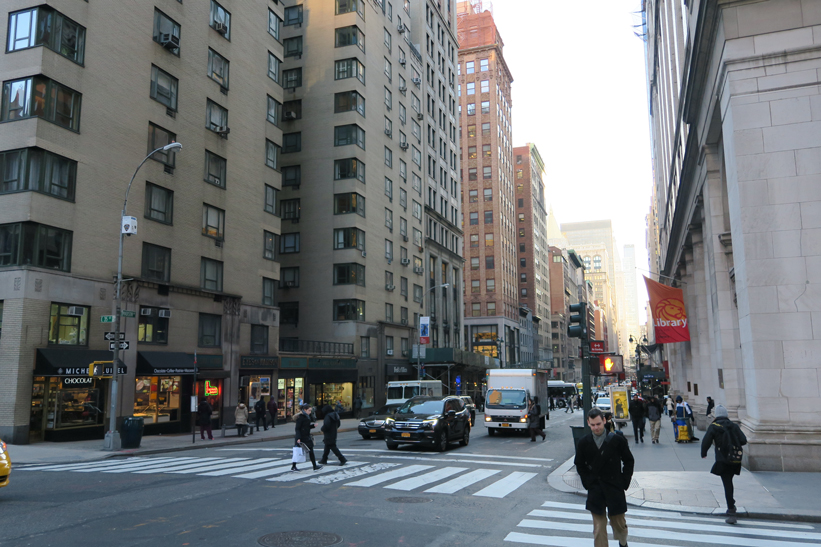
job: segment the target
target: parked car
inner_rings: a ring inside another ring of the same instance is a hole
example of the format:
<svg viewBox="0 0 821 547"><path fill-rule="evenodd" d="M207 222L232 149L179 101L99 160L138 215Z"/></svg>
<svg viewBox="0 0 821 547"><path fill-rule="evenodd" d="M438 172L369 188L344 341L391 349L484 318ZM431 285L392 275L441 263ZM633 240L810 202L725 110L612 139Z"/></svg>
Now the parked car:
<svg viewBox="0 0 821 547"><path fill-rule="evenodd" d="M470 414L470 423L471 427L475 426L475 420L477 407L472 398L468 396L459 396L464 402Z"/></svg>
<svg viewBox="0 0 821 547"><path fill-rule="evenodd" d="M595 406L605 412L611 411L611 399L608 397L599 397L596 401Z"/></svg>
<svg viewBox="0 0 821 547"><path fill-rule="evenodd" d="M388 417L392 417L396 410L403 405L400 404L389 404L370 412L368 416L360 419L358 426L358 431L364 440L372 437L376 437L384 439L385 435L385 422Z"/></svg>
<svg viewBox="0 0 821 547"><path fill-rule="evenodd" d="M392 418L386 418L385 437L387 449L394 450L401 444L414 444L432 447L439 451L445 451L450 442L459 441L462 446L468 445L470 437L470 413L462 399L454 396L446 397L415 397L404 403Z"/></svg>
<svg viewBox="0 0 821 547"><path fill-rule="evenodd" d="M9 482L10 473L12 465L5 442L0 440L0 487L8 486Z"/></svg>

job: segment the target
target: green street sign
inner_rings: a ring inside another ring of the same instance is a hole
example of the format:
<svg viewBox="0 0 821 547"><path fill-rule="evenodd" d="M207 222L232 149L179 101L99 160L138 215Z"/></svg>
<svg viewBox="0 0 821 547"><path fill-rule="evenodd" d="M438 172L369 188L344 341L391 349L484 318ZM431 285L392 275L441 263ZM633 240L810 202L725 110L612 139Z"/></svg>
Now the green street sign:
<svg viewBox="0 0 821 547"><path fill-rule="evenodd" d="M123 317L134 318L136 317L136 313L135 311L125 310L121 310L121 316Z"/></svg>
<svg viewBox="0 0 821 547"><path fill-rule="evenodd" d="M100 322L103 323L113 323L114 321L114 316L112 315L105 315L100 317Z"/></svg>

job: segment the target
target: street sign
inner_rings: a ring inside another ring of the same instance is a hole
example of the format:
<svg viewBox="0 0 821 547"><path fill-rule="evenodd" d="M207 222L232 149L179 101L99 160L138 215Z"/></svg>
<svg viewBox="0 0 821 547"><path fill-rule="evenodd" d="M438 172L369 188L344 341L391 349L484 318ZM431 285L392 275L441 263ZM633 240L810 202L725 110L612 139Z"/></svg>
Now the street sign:
<svg viewBox="0 0 821 547"><path fill-rule="evenodd" d="M121 350L125 350L129 349L130 345L130 341L120 341L119 344L119 349ZM115 342L110 340L109 345L109 351L113 351L115 348Z"/></svg>
<svg viewBox="0 0 821 547"><path fill-rule="evenodd" d="M590 342L590 353L604 353L605 349L604 341L592 340Z"/></svg>
<svg viewBox="0 0 821 547"><path fill-rule="evenodd" d="M112 315L105 315L100 317L100 322L103 323L113 323L114 321L114 316Z"/></svg>
<svg viewBox="0 0 821 547"><path fill-rule="evenodd" d="M94 377L111 377L113 374L113 370L112 361L95 361L90 364L89 369L89 376ZM119 375L125 375L127 372L127 365L120 365L117 370Z"/></svg>
<svg viewBox="0 0 821 547"><path fill-rule="evenodd" d="M130 318L134 318L136 317L136 313L135 311L127 310L121 310L121 316L124 317Z"/></svg>
<svg viewBox="0 0 821 547"><path fill-rule="evenodd" d="M111 331L107 331L104 335L104 340L107 341L114 341L116 336L116 333ZM121 332L120 334L119 332L119 340L122 340L121 341L125 339L125 333Z"/></svg>

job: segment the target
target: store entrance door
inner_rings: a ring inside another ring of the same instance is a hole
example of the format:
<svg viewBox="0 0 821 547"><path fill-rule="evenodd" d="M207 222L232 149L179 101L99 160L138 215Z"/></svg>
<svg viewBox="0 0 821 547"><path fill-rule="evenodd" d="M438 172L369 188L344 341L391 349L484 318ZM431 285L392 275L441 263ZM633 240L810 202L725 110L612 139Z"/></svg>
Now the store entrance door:
<svg viewBox="0 0 821 547"><path fill-rule="evenodd" d="M291 421L295 414L299 412L299 406L304 400L304 378L293 378L285 379L281 378L277 380L277 390L278 420Z"/></svg>

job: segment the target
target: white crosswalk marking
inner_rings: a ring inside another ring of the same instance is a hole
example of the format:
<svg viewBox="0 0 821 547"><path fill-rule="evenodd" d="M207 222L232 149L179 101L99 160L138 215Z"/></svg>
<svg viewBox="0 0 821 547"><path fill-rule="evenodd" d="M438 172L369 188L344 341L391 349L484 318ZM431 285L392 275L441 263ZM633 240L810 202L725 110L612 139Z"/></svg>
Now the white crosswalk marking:
<svg viewBox="0 0 821 547"><path fill-rule="evenodd" d="M281 465L267 469L250 473L246 473L238 475L233 475L233 478L255 479L268 477L287 472L291 469L291 462L286 462Z"/></svg>
<svg viewBox="0 0 821 547"><path fill-rule="evenodd" d="M214 458L204 458L197 461L191 461L178 464L170 463L135 471L133 472L136 474L149 474L158 472L162 473L195 467L202 465L206 460L210 460L216 464L215 460L221 462L225 462L241 460L245 460L245 458L234 458L230 459Z"/></svg>
<svg viewBox="0 0 821 547"><path fill-rule="evenodd" d="M151 460L143 459L144 460L126 463L122 463L118 465L109 465L97 467L89 467L71 471L80 473L103 472L111 472L114 470L129 470L144 467L148 465L158 465ZM170 463L179 462L179 459L167 459L160 463ZM184 461L189 461L194 460L194 458L189 458Z"/></svg>
<svg viewBox="0 0 821 547"><path fill-rule="evenodd" d="M37 466L22 468L26 471L75 471L79 469L89 468L110 467L120 465L127 463L132 463L136 461L144 461L140 458L130 458L125 460L114 460L87 462L72 464ZM161 458L161 460L172 460L175 458Z"/></svg>
<svg viewBox="0 0 821 547"><path fill-rule="evenodd" d="M219 463L215 465L209 464L205 464L201 466L179 471L171 471L172 474L195 474L203 471L235 468L252 463L268 463L276 461L282 462L282 459L270 458L264 458L258 459L237 462Z"/></svg>
<svg viewBox="0 0 821 547"><path fill-rule="evenodd" d="M424 491L427 493L437 493L452 494L475 483L501 472L500 470L488 469L478 469Z"/></svg>
<svg viewBox="0 0 821 547"><path fill-rule="evenodd" d="M408 491L433 483L452 476L456 474L467 470L467 468L449 467L444 467L425 474L403 480L396 483L385 486L385 488L390 489Z"/></svg>
<svg viewBox="0 0 821 547"><path fill-rule="evenodd" d="M195 461L203 461L198 458L180 458L165 460L167 459L151 459L143 459L142 461L116 467L111 467L100 471L103 473L128 473L136 470L140 470L155 467L159 465L165 465L175 463L180 463L187 462L191 463Z"/></svg>
<svg viewBox="0 0 821 547"><path fill-rule="evenodd" d="M551 547L589 547L592 543L592 537L577 538L560 536L544 536L515 532L511 532L505 537L505 541L530 545L546 546ZM638 543L633 541L629 541L629 545L633 547L670 547L670 545L665 545L642 543ZM609 547L619 547L619 542L615 540L609 540Z"/></svg>
<svg viewBox="0 0 821 547"><path fill-rule="evenodd" d="M497 481L485 488L474 494L475 496L499 498L503 498L537 475L536 473L514 472L506 477Z"/></svg>
<svg viewBox="0 0 821 547"><path fill-rule="evenodd" d="M346 486L354 486L369 487L398 478L403 477L433 468L433 466L421 465L413 465L384 473L383 473L373 477L369 477L361 480L346 484Z"/></svg>
<svg viewBox="0 0 821 547"><path fill-rule="evenodd" d="M274 459L266 463L259 463L251 465L244 464L240 467L202 473L198 473L198 476L219 476L232 475L236 473L245 473L256 470L269 468L283 465L290 464L290 460L280 459Z"/></svg>
<svg viewBox="0 0 821 547"><path fill-rule="evenodd" d="M333 467L325 466L321 469L317 471L312 470L312 467L305 467L297 473L292 473L268 479L266 480L273 482L290 482L298 480L305 479L309 476L330 473L338 470L338 467ZM357 462L348 460L345 466L354 467L362 465L367 462Z"/></svg>
<svg viewBox="0 0 821 547"><path fill-rule="evenodd" d="M377 463L351 469L346 469L335 474L327 475L305 481L306 483L320 484L324 485L349 479L398 466L398 463Z"/></svg>

